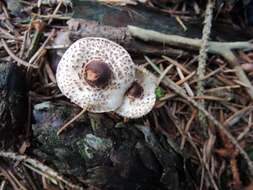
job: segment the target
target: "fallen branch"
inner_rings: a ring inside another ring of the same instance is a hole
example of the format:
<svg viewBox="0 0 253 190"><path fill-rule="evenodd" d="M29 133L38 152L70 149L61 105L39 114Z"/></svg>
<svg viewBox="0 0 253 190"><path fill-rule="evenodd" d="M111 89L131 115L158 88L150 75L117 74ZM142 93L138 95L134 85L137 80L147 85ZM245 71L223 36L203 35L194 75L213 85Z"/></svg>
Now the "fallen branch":
<svg viewBox="0 0 253 190"><path fill-rule="evenodd" d="M208 53L219 55L226 59L229 64L235 69L237 76L242 83L245 84L246 90L250 96L253 101L253 87L247 76L241 67L239 63L239 61L232 51L233 50L238 50L236 49L245 50L252 50L253 46L251 42L219 42L209 41L208 44L208 50L207 48ZM148 30L134 26L128 25L128 29L131 35L142 40L147 41L152 41L170 45L172 46L179 47L186 49L194 50L198 50L200 49L202 44L202 40L200 39L195 39L173 35L166 34L150 30Z"/></svg>
<svg viewBox="0 0 253 190"><path fill-rule="evenodd" d="M118 43L122 45L126 49L129 51L134 52L139 52L147 54L156 54L161 55L161 54L170 56L171 57L183 56L187 56L187 53L185 51L177 49L170 47L165 47L159 46L152 44L147 44L140 41L136 41L130 34L127 28L128 27L118 27L107 25L102 24L99 22L91 20L81 19L71 19L67 21L69 34L70 39L73 41L86 37L101 37L109 39Z"/></svg>

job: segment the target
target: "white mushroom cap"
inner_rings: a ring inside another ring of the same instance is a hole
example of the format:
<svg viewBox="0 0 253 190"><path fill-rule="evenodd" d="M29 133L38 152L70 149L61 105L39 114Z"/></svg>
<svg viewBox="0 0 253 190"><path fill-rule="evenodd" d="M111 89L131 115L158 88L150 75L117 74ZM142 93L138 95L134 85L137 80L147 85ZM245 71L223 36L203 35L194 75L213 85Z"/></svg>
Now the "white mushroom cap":
<svg viewBox="0 0 253 190"><path fill-rule="evenodd" d="M121 46L109 40L102 38L87 37L78 40L70 46L64 54L59 63L57 68L56 77L58 85L62 93L66 96L73 102L83 108L88 107L87 110L93 112L104 112L113 111L118 108L121 104L125 93L135 79L135 73L134 64L128 52ZM96 79L96 75L87 72L88 66L86 65L92 65L92 61L98 62L102 62L103 66L109 69L110 73L106 73L109 77L108 83L103 83L102 86L90 85L93 84L84 78L88 76Z"/></svg>
<svg viewBox="0 0 253 190"><path fill-rule="evenodd" d="M135 81L128 91L125 95L125 97L122 104L116 111L116 113L124 117L129 118L137 118L141 117L145 115L149 112L151 111L155 104L156 99L155 90L157 85L156 84L156 79L154 75L149 72L144 68L140 67L136 67L135 80ZM132 89L134 88L135 85L137 89Z"/></svg>

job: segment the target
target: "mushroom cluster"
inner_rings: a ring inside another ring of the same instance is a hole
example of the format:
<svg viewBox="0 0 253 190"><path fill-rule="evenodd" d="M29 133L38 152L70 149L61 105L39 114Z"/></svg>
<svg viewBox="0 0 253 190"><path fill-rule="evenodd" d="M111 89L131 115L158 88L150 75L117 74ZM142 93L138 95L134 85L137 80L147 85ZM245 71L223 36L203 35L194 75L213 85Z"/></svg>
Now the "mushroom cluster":
<svg viewBox="0 0 253 190"><path fill-rule="evenodd" d="M154 76L145 69L135 65L127 51L121 46L107 39L102 38L87 37L78 40L71 45L66 51L59 62L56 73L56 77L59 88L63 94L67 97L74 103L81 107L86 109L91 112L100 113L113 111L124 117L131 118L137 118L146 114L151 110L155 103L155 95L156 81Z"/></svg>

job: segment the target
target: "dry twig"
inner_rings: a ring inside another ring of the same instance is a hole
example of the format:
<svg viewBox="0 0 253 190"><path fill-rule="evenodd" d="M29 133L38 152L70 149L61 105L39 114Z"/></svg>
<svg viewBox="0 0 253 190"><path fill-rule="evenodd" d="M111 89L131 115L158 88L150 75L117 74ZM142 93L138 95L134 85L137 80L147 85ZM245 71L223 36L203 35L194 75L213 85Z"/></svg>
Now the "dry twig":
<svg viewBox="0 0 253 190"><path fill-rule="evenodd" d="M202 38L202 43L199 51L198 62L197 74L198 78L197 87L197 96L203 96L204 94L204 86L202 78L204 78L206 69L207 54L208 44L209 37L211 32L212 22L213 11L214 3L212 0L208 0L208 1L205 13L205 18L203 31ZM206 135L206 130L207 124L205 116L201 113L199 113L198 117L201 124ZM198 102L204 107L205 107L205 103L204 99L203 99Z"/></svg>
<svg viewBox="0 0 253 190"><path fill-rule="evenodd" d="M29 64L29 63L16 56L9 48L6 43L2 38L1 40L2 44L7 53L12 57L10 58L13 58L16 62L29 68L30 67L34 68L38 68L38 66L36 65Z"/></svg>
<svg viewBox="0 0 253 190"><path fill-rule="evenodd" d="M64 130L70 126L70 124L71 124L80 117L83 113L87 111L87 108L83 108L80 112L69 121L65 124L57 131L57 135L60 135Z"/></svg>
<svg viewBox="0 0 253 190"><path fill-rule="evenodd" d="M60 0L60 1L57 6L53 12L52 16L55 16L59 10L62 4L63 4L63 0ZM51 17L48 22L48 24L52 24L51 23L53 20L53 18Z"/></svg>

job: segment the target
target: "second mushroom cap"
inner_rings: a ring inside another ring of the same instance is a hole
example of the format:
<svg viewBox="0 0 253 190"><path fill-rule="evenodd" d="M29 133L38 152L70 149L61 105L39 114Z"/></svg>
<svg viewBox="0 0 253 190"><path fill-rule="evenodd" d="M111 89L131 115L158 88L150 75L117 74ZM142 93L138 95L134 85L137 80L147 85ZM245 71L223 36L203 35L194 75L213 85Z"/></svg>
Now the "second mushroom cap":
<svg viewBox="0 0 253 190"><path fill-rule="evenodd" d="M139 66L139 68L137 65L136 69L135 80L132 84L131 86L126 93L124 97L122 105L116 110L116 113L124 117L129 118L139 118L145 115L149 112L151 111L155 104L156 100L155 90L157 85L155 76L149 72L144 68Z"/></svg>

